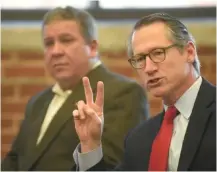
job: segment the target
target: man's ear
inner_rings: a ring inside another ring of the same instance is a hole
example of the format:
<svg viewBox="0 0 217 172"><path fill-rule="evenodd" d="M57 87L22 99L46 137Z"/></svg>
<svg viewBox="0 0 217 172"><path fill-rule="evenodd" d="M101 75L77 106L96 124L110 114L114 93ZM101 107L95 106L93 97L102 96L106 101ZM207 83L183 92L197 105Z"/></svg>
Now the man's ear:
<svg viewBox="0 0 217 172"><path fill-rule="evenodd" d="M92 57L96 57L98 54L98 41L96 40L92 40L90 44L89 43L90 53L91 58Z"/></svg>
<svg viewBox="0 0 217 172"><path fill-rule="evenodd" d="M187 44L185 50L186 48L187 58L187 62L192 63L195 61L196 53L196 48L193 42L191 41L190 40Z"/></svg>

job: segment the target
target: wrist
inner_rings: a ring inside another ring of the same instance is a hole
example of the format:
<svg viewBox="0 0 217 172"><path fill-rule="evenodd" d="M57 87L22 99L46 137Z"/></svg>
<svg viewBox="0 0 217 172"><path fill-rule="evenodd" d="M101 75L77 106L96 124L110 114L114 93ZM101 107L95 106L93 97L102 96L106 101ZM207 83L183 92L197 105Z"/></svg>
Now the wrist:
<svg viewBox="0 0 217 172"><path fill-rule="evenodd" d="M80 143L81 147L81 153L86 153L92 151L97 148L100 147L101 143L101 141L96 141L94 142L82 142Z"/></svg>

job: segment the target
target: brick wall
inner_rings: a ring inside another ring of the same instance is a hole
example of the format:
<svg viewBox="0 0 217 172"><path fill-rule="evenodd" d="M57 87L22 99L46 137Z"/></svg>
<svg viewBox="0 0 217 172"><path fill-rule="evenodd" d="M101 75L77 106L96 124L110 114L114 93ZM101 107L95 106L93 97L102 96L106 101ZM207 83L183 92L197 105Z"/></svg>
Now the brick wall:
<svg viewBox="0 0 217 172"><path fill-rule="evenodd" d="M3 158L10 148L13 138L17 134L20 123L23 118L25 106L28 99L34 94L41 90L42 90L53 82L44 69L43 60L43 54L40 48L27 47L32 43L28 42L22 47L15 45L13 40L8 44L9 36L8 34L13 34L16 30L7 29L2 33L3 39L1 57L2 67L1 74L2 78L1 89L1 96L2 100L1 105L1 141L2 139L1 145L2 147L1 154ZM127 56L123 47L125 46L124 39L120 44L113 42L101 47L101 58L105 65L111 70L133 78L139 81L139 79L134 70L130 68L130 66L126 60ZM203 76L208 80L214 84L216 83L216 48L215 41L206 39L210 36L203 39L201 37L197 38L204 41L199 42L198 49L202 67L201 70ZM154 98L149 95L150 109L152 116L162 109L161 100ZM30 31L18 30L27 37ZM121 33L123 34L123 29L116 29L116 34ZM105 33L104 33L101 37L110 35ZM23 34L21 37L17 38L23 41ZM109 41L105 39L102 44ZM192 31L196 28L192 26ZM38 47L34 43L33 47ZM108 31L111 35L113 32ZM197 33L198 29L194 31ZM127 33L126 28L124 31ZM114 40L116 38L110 38ZM113 45L118 44L119 46Z"/></svg>

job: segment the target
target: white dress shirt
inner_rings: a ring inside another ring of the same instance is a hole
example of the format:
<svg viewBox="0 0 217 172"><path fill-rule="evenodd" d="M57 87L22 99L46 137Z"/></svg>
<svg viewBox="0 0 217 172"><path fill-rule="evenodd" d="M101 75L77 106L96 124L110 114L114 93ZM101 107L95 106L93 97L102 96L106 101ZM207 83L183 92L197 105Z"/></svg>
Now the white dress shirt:
<svg viewBox="0 0 217 172"><path fill-rule="evenodd" d="M46 113L46 115L42 124L39 135L37 141L37 146L41 141L50 124L57 112L69 96L71 93L72 95L72 90L65 90L67 91L62 90L62 89L58 83L57 83L53 86L52 90L55 94L55 95L52 100L50 104L49 105L48 109ZM97 58L93 58L91 62L91 70L95 69L97 67L101 64L101 61Z"/></svg>
<svg viewBox="0 0 217 172"><path fill-rule="evenodd" d="M72 90L68 90L64 91L62 90L58 83L57 83L53 86L52 90L55 94L55 95L52 100L50 104L49 105L47 112L41 127L39 136L37 140L37 145L39 144L43 137L45 133L46 132L49 125L57 112L66 100L68 97L72 92Z"/></svg>
<svg viewBox="0 0 217 172"><path fill-rule="evenodd" d="M190 116L192 112L196 98L202 82L202 77L200 76L188 90L179 98L175 104L175 106L180 113L177 116L174 120L174 124L173 135L171 141L169 152L168 163L168 170L171 171L177 171L181 151L182 147L183 141L189 121ZM103 155L101 146L94 150L90 152L86 153L80 153L79 149L80 145L78 145L78 146L75 150L73 155L75 162L79 167L79 171L84 171L95 165L102 159ZM164 105L165 110L167 110L168 106Z"/></svg>
<svg viewBox="0 0 217 172"><path fill-rule="evenodd" d="M175 104L176 109L180 112L176 117L174 120L174 124L173 133L172 137L169 151L168 168L169 171L177 171L181 151L184 138L189 121L194 105L196 98L202 82L202 78L200 76L189 89L179 98ZM167 110L167 106L165 104L164 106L165 110Z"/></svg>

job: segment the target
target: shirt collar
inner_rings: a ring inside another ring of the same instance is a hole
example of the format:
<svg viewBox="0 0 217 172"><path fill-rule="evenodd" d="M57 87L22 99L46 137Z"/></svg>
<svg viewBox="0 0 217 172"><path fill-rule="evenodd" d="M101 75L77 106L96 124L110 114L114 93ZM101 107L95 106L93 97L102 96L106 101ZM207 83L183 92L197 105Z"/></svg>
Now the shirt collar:
<svg viewBox="0 0 217 172"><path fill-rule="evenodd" d="M195 101L201 85L202 81L202 77L200 75L199 77L187 91L179 98L175 104L175 106L180 113L181 114L187 119L189 119L192 112ZM167 110L168 106L166 105L164 105L164 109Z"/></svg>
<svg viewBox="0 0 217 172"><path fill-rule="evenodd" d="M72 90L66 90L64 91L57 82L53 87L52 90L54 93L60 96L64 96L63 97L70 95L72 92Z"/></svg>
<svg viewBox="0 0 217 172"><path fill-rule="evenodd" d="M57 83L53 86L52 90L54 93L60 96L64 96L63 97L70 95L72 92L72 90L65 90L67 91L62 90L62 89L58 83ZM96 68L100 65L102 64L100 60L98 58L94 58L93 62L91 63L93 64L91 68L91 70L95 69Z"/></svg>
<svg viewBox="0 0 217 172"><path fill-rule="evenodd" d="M92 70L96 68L100 65L102 64L100 60L97 60L92 67Z"/></svg>

